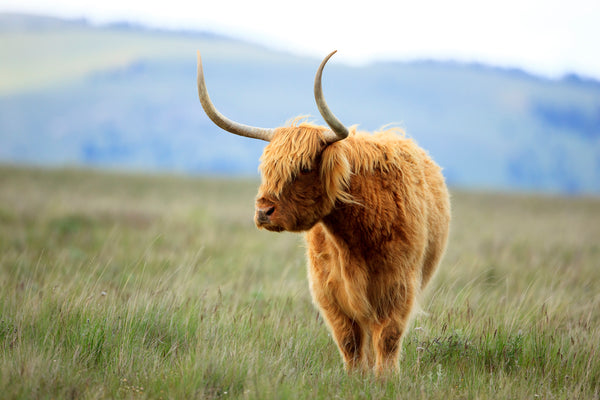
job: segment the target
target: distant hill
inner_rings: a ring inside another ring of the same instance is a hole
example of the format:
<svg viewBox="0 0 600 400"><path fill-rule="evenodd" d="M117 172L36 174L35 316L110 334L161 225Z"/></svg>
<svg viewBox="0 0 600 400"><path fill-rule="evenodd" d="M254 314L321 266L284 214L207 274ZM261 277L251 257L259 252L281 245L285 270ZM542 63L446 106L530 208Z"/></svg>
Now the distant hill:
<svg viewBox="0 0 600 400"><path fill-rule="evenodd" d="M269 127L279 126L299 115L312 115L315 122L322 123L313 100L312 83L319 60L272 51L264 47L208 33L159 31L127 24L95 27L83 20L69 21L39 16L0 14L0 162L52 165L77 165L112 168L209 174L255 174L264 143L234 136L220 131L205 116L196 97L196 49L202 52L207 82L214 104L226 115L245 124ZM359 124L361 129L372 130L389 123L398 123L436 158L451 185L499 190L527 190L568 193L600 193L600 82L573 75L557 80L543 79L518 70L500 69L482 65L430 61L381 63L356 68L336 62L334 57L324 74L324 89L329 105L346 125Z"/></svg>

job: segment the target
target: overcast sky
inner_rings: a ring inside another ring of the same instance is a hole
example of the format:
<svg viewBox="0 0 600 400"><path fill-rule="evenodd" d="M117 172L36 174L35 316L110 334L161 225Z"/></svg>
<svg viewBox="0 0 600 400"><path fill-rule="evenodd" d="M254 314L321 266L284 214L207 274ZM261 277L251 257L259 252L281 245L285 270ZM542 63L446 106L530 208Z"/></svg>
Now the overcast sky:
<svg viewBox="0 0 600 400"><path fill-rule="evenodd" d="M600 79L600 0L497 0L492 2L479 0L414 1L383 0L353 1L304 0L295 2L280 0L161 0L1 0L0 11L28 12L73 18L85 18L94 23L126 21L164 28L208 30L319 58L334 49L338 50L337 59L351 63L363 63L375 60L403 60L421 58L480 62L503 66L516 67L547 76L558 77L569 71Z"/></svg>

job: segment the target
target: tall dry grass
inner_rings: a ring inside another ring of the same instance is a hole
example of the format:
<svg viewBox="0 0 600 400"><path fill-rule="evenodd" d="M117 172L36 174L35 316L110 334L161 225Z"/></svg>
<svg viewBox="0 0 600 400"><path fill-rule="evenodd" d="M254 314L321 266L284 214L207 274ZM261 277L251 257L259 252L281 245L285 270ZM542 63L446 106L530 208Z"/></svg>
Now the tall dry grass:
<svg viewBox="0 0 600 400"><path fill-rule="evenodd" d="M437 276L421 300L421 308L404 340L401 373L381 382L372 376L346 376L337 350L312 305L306 284L303 241L301 235L258 232L251 223L256 182L247 180L124 175L72 170L49 171L0 167L0 384L3 398L161 398L165 399L198 398L438 398L600 398L600 199L591 199L454 192L453 197L453 226L448 252Z"/></svg>

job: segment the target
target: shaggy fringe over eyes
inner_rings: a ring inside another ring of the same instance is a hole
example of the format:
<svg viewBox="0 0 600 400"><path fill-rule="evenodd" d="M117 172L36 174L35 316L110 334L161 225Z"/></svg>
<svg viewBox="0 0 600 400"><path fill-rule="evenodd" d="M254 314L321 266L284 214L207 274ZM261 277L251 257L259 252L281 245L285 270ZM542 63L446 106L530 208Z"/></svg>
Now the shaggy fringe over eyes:
<svg viewBox="0 0 600 400"><path fill-rule="evenodd" d="M259 168L262 176L262 187L264 191L278 198L286 183L290 182L299 174L302 169L311 169L315 167L314 163L317 156L327 144L322 134L327 129L304 121L305 117L300 117L292 121L291 126L287 127L277 128L271 142L266 146L260 159L261 163Z"/></svg>
<svg viewBox="0 0 600 400"><path fill-rule="evenodd" d="M346 139L327 145L322 133L329 129L306 122L304 116L293 120L289 127L278 128L272 140L266 147L261 158L262 191L278 198L286 184L294 179L302 169L311 169L315 167L316 158L321 154L320 176L323 182L326 195L333 205L336 200L348 203L355 202L348 190L352 174L368 174L378 170L387 171L394 167L400 170L414 166L419 162L414 157L422 158L426 156L423 151L415 153L416 145L411 139L407 139L403 130L396 127L373 133L357 132L356 125L349 128L350 134Z"/></svg>

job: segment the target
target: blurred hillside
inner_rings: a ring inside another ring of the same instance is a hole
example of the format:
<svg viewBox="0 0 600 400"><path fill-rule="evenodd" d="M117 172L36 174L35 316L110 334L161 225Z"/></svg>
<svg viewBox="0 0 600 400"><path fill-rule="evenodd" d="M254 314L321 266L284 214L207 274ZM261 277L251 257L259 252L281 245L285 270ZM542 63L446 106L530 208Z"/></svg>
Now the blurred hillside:
<svg viewBox="0 0 600 400"><path fill-rule="evenodd" d="M280 126L298 115L312 115L317 124L322 122L313 100L312 85L319 60L270 51L264 47L207 33L158 31L125 24L95 27L82 20L72 21L0 13L0 162L45 165L78 165L110 168L212 174L255 174L264 142L237 137L220 131L205 117L196 95L196 50L202 51L206 80L213 102L224 115L245 124L268 127ZM600 83L573 75L557 80L542 79L521 71L447 62L381 63L355 68L337 63L334 57L324 72L324 91L331 109L346 125L359 124L361 129L373 130L389 123L398 123L429 152L444 169L450 185L504 190L530 190L569 193L600 193Z"/></svg>

